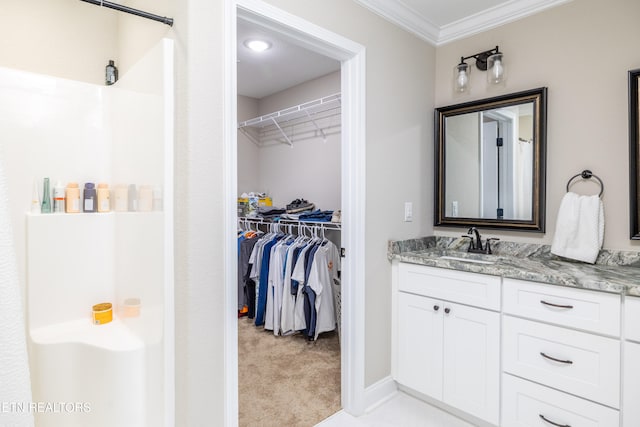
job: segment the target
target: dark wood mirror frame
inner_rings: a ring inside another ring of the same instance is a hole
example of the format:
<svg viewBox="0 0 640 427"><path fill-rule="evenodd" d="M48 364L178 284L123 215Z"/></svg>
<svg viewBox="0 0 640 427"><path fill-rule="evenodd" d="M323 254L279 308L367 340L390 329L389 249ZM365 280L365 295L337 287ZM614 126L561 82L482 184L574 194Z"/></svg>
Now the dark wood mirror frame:
<svg viewBox="0 0 640 427"><path fill-rule="evenodd" d="M639 127L640 125L639 92L640 69L628 71L629 103L629 159L630 181L630 238L634 240L640 240L640 132Z"/></svg>
<svg viewBox="0 0 640 427"><path fill-rule="evenodd" d="M525 91L451 106L435 108L435 203L434 226L469 227L473 226L494 229L504 229L533 232L545 232L545 206L546 196L545 192L546 174L546 133L547 111L547 87ZM473 218L446 216L445 195L446 186L445 179L445 137L446 133L445 124L445 119L450 116L477 111L482 111L533 102L534 117L533 130L534 152L533 159L532 220Z"/></svg>

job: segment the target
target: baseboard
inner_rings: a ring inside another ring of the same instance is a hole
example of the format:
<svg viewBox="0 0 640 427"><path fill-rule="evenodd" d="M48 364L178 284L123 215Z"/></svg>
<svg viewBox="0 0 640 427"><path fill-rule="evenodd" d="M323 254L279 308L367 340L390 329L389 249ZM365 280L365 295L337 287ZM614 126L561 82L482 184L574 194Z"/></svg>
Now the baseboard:
<svg viewBox="0 0 640 427"><path fill-rule="evenodd" d="M397 383L389 376L382 379L365 389L365 413L367 413L379 406L393 397L398 391Z"/></svg>

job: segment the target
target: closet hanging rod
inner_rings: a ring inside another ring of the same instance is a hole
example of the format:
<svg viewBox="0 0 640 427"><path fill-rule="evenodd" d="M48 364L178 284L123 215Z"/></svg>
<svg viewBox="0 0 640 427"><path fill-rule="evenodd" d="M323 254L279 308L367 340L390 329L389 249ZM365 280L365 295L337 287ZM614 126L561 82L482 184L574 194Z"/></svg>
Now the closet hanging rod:
<svg viewBox="0 0 640 427"><path fill-rule="evenodd" d="M107 1L99 0L79 0L85 2L99 6L102 6L141 17L149 19L166 24L166 25L173 26L173 18L164 17L122 5Z"/></svg>

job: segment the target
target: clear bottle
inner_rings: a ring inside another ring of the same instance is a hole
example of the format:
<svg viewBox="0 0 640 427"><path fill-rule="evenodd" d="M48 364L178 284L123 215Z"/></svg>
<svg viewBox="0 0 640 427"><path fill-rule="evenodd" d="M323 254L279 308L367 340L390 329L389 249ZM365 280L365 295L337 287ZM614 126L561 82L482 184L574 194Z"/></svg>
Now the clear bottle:
<svg viewBox="0 0 640 427"><path fill-rule="evenodd" d="M78 183L74 182L67 183L67 186L65 192L65 208L67 213L76 213L80 212L80 192Z"/></svg>
<svg viewBox="0 0 640 427"><path fill-rule="evenodd" d="M44 182L42 200L41 209L41 213L51 213L52 211L51 199L50 186L49 178L44 178Z"/></svg>
<svg viewBox="0 0 640 427"><path fill-rule="evenodd" d="M41 213L41 206L37 180L36 182L34 179L34 186L32 195L31 208L31 213L33 214L37 213Z"/></svg>
<svg viewBox="0 0 640 427"><path fill-rule="evenodd" d="M83 212L96 212L97 204L97 195L94 183L89 182L85 184L83 195Z"/></svg>
<svg viewBox="0 0 640 427"><path fill-rule="evenodd" d="M61 213L65 212L65 191L64 187L60 181L58 181L54 187L53 194L53 211L57 213Z"/></svg>
<svg viewBox="0 0 640 427"><path fill-rule="evenodd" d="M97 210L102 213L110 211L110 194L108 184L104 183L99 183L97 190Z"/></svg>

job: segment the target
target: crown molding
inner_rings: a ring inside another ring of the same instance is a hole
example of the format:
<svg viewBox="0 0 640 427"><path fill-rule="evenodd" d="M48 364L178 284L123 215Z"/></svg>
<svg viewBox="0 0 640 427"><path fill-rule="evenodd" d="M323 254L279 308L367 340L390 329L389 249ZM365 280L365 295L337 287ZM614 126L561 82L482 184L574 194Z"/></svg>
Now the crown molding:
<svg viewBox="0 0 640 427"><path fill-rule="evenodd" d="M437 46L440 31L439 27L431 22L400 0L388 1L390 0L355 0L355 2L377 14L386 20L396 25L426 41Z"/></svg>
<svg viewBox="0 0 640 427"><path fill-rule="evenodd" d="M456 21L441 27L436 45L438 46L466 37L486 31L540 12L547 9L572 1L573 0L512 0L510 1Z"/></svg>
<svg viewBox="0 0 640 427"><path fill-rule="evenodd" d="M459 20L439 27L400 0L354 0L359 4L407 31L412 33L431 44L438 46L491 29L559 5L569 2L573 0L512 0Z"/></svg>

